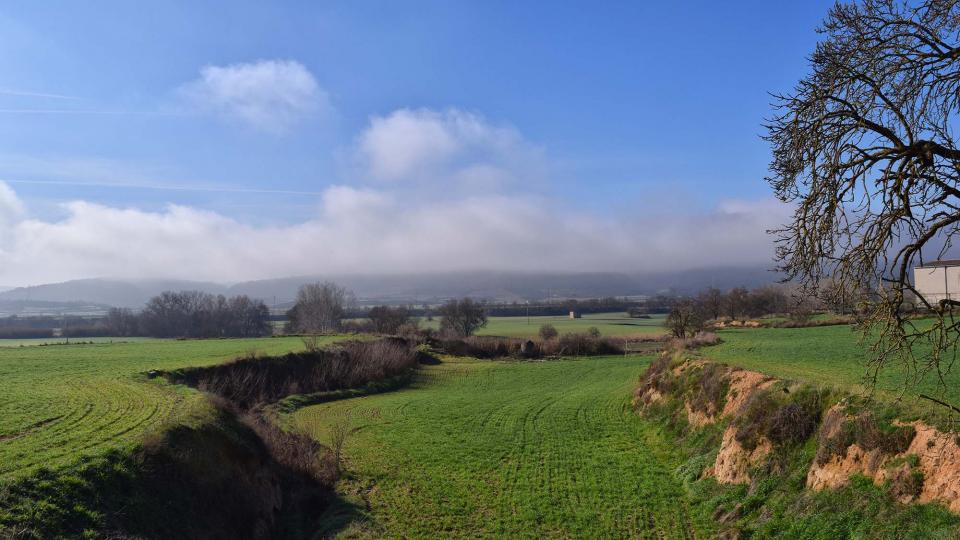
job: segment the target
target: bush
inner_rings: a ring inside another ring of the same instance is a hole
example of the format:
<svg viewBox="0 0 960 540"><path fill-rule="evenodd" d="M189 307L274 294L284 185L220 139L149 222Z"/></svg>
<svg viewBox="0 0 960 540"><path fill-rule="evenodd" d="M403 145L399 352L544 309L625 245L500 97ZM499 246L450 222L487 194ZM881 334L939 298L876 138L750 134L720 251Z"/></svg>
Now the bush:
<svg viewBox="0 0 960 540"><path fill-rule="evenodd" d="M878 449L884 454L893 455L906 451L915 436L915 428L910 425L895 425L890 418L880 417L872 410L868 409L848 417L845 411L834 411L827 415L818 442L816 462L821 465L829 461L833 455L845 456L850 445L856 444L867 452Z"/></svg>
<svg viewBox="0 0 960 540"><path fill-rule="evenodd" d="M597 338L585 333L564 333L559 339L542 343L543 354L558 356L590 356L614 354L624 354L624 345L622 339L604 338Z"/></svg>
<svg viewBox="0 0 960 540"><path fill-rule="evenodd" d="M455 339L445 339L438 342L438 347L448 354L456 356L463 356L486 359L499 358L519 355L524 340L517 338L510 338L491 336L472 336L467 338Z"/></svg>
<svg viewBox="0 0 960 540"><path fill-rule="evenodd" d="M808 387L801 387L791 393L787 387L775 387L755 392L747 402L736 420L737 429L736 438L744 447L753 450L763 437L779 446L790 446L802 443L811 437L816 430L822 415L824 398L818 390Z"/></svg>
<svg viewBox="0 0 960 540"><path fill-rule="evenodd" d="M556 338L559 334L555 327L549 324L545 324L540 327L539 331L539 335L542 340L547 341L551 340Z"/></svg>
<svg viewBox="0 0 960 540"><path fill-rule="evenodd" d="M232 402L242 409L248 409L260 404L274 401L289 395L353 388L401 374L415 367L418 362L417 352L407 341L397 337L375 341L356 341L329 348L271 357L244 357L225 364L199 368L189 368L166 373L166 377L172 382L186 384L220 396Z"/></svg>
<svg viewBox="0 0 960 540"><path fill-rule="evenodd" d="M714 415L723 408L729 386L729 368L722 364L710 362L701 366L689 384L691 396L689 402L692 410L703 412L709 415Z"/></svg>

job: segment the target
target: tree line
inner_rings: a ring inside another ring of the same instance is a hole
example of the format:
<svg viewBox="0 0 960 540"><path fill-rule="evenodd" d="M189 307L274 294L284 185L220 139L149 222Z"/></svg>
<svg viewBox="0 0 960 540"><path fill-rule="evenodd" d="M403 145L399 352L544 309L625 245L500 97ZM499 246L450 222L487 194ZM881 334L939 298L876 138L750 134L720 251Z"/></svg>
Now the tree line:
<svg viewBox="0 0 960 540"><path fill-rule="evenodd" d="M749 290L743 287L737 287L725 292L715 288L706 288L693 297L674 299L665 322L666 326L675 337L685 338L703 330L709 321L722 319L741 320L781 314L798 321L808 320L816 311L839 308L842 312L845 306L835 306L824 303L812 297L798 294L782 286L768 286Z"/></svg>
<svg viewBox="0 0 960 540"><path fill-rule="evenodd" d="M299 290L295 304L287 313L286 333L295 334L319 334L346 331L392 334L419 332L419 320L412 309L402 306L393 307L384 305L376 306L367 311L365 319L346 319L353 297L352 293L333 282L325 282L304 285ZM436 310L440 318L440 329L442 333L463 337L470 335L487 324L487 312L484 305L469 298L449 300Z"/></svg>
<svg viewBox="0 0 960 540"><path fill-rule="evenodd" d="M270 335L272 331L269 310L264 302L242 295L229 297L196 291L167 291L150 299L142 311L137 313L127 308L111 308L102 324L111 336L134 336L200 338L221 337L254 337Z"/></svg>

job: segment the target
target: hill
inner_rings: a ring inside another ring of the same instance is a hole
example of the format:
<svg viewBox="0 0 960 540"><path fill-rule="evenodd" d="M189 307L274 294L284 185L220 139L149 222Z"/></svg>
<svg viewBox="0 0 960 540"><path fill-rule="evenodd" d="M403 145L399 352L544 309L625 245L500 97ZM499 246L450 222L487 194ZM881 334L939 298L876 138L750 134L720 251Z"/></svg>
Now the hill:
<svg viewBox="0 0 960 540"><path fill-rule="evenodd" d="M178 280L132 280L103 278L75 280L17 288L0 292L0 303L7 301L32 302L80 302L122 307L139 308L151 297L165 290L197 290L217 294L244 294L261 299L270 305L281 305L292 301L298 288L305 283L327 280L334 281L352 291L362 303L415 303L434 302L453 297L469 296L507 302L551 298L591 298L609 296L650 295L666 292L689 293L708 286L724 289L736 286L754 287L775 282L777 275L762 268L704 268L671 272L643 273L534 273L483 271L446 273L394 274L310 275L242 282L229 285L210 282Z"/></svg>

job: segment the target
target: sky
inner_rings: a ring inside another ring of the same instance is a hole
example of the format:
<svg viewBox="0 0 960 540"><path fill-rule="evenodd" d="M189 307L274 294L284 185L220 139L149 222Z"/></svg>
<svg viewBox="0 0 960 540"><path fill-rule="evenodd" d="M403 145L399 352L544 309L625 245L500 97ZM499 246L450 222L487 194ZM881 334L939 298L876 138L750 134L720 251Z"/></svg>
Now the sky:
<svg viewBox="0 0 960 540"><path fill-rule="evenodd" d="M739 265L773 265L770 230L790 217L765 183L770 149L762 139L764 118L772 114L770 93L788 92L804 74L829 2L363 2L48 2L0 2L0 285L23 285L95 277L199 279L224 282L308 274L401 273L426 270L607 271L626 272Z"/></svg>

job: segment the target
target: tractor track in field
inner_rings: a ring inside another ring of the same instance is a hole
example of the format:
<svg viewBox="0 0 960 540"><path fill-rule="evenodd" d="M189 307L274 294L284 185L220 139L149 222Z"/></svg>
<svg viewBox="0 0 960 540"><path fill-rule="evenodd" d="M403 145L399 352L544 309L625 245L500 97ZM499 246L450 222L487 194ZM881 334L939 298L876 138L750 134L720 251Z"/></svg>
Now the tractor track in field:
<svg viewBox="0 0 960 540"><path fill-rule="evenodd" d="M645 364L632 359L610 358L538 363L479 363L471 375L469 363L426 367L422 383L399 392L311 406L292 414L292 422L324 442L330 421L348 409L358 418L362 410L380 408L383 418L364 418L363 430L346 446L352 477L341 485L345 499L358 492L356 504L364 508L361 527L346 528L345 537L416 537L441 535L449 537L628 538L699 538L698 527L709 527L691 518L685 491L672 476L676 464L659 461L667 452L647 449L641 421L626 405L630 389Z"/></svg>

